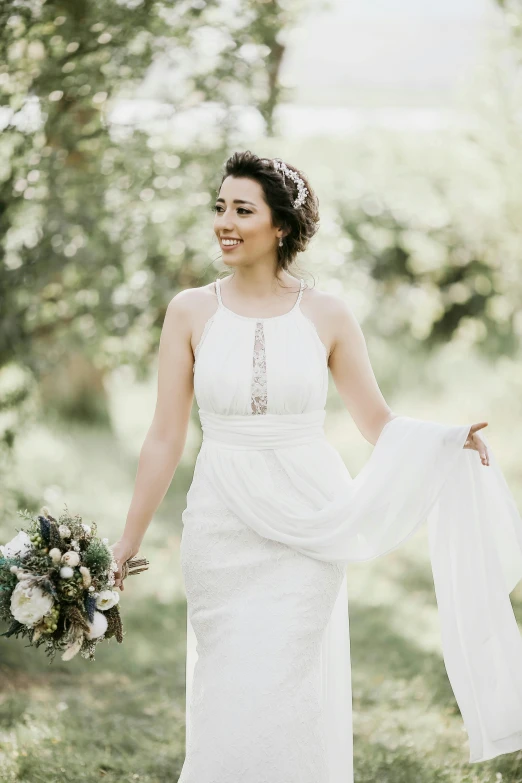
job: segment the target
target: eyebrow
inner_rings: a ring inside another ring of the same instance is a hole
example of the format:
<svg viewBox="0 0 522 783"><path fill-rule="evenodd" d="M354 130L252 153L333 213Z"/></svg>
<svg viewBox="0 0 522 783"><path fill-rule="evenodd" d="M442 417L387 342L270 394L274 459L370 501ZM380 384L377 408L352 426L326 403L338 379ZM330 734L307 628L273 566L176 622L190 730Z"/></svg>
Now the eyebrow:
<svg viewBox="0 0 522 783"><path fill-rule="evenodd" d="M231 203L244 203L249 204L253 206L255 206L257 205L252 202L251 202L244 200L236 199ZM215 201L225 203L225 201L223 198L219 198Z"/></svg>

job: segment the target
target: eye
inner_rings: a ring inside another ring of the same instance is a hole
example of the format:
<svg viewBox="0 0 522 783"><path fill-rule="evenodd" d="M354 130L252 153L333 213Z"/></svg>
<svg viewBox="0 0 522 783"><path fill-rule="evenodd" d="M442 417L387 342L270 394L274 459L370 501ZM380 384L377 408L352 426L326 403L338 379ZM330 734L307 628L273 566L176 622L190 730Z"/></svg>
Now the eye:
<svg viewBox="0 0 522 783"><path fill-rule="evenodd" d="M221 209L221 205L214 205L210 208L212 212L220 213ZM252 214L252 212L251 211L244 208L238 208L238 212L242 212L246 214Z"/></svg>

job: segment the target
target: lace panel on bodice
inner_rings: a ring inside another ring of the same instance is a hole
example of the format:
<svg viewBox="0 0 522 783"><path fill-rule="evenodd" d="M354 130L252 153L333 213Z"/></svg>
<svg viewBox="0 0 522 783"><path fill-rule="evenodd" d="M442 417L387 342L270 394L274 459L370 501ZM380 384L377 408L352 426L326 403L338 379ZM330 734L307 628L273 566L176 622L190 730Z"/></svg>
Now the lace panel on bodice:
<svg viewBox="0 0 522 783"><path fill-rule="evenodd" d="M253 357L253 369L251 391L251 408L253 414L267 414L267 387L266 364L265 345L263 323L261 320L256 323Z"/></svg>
<svg viewBox="0 0 522 783"><path fill-rule="evenodd" d="M266 363L264 319L256 319L254 338L252 365L252 376L250 392L250 407L252 415L268 414L268 406L267 377ZM220 309L247 321L253 321L254 318L238 315L224 306L221 296L220 283L219 277L215 282L215 289ZM300 288L298 297L291 311L283 316L289 315L298 308L302 296L304 281L300 278ZM196 351L196 355L209 327L214 319L213 315L205 326L201 340Z"/></svg>

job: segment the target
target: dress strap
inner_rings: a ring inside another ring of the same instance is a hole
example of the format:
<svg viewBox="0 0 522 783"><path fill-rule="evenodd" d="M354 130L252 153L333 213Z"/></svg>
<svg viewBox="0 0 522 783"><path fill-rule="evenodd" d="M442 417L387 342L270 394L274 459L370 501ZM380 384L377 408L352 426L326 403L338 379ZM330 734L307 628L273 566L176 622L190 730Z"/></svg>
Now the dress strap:
<svg viewBox="0 0 522 783"><path fill-rule="evenodd" d="M301 300L304 288L304 281L301 277L300 282L300 289L299 293L295 306L296 307L298 306Z"/></svg>
<svg viewBox="0 0 522 783"><path fill-rule="evenodd" d="M222 299L221 298L220 283L220 279L216 278L215 282L215 286L217 298L218 300L219 306L223 307Z"/></svg>

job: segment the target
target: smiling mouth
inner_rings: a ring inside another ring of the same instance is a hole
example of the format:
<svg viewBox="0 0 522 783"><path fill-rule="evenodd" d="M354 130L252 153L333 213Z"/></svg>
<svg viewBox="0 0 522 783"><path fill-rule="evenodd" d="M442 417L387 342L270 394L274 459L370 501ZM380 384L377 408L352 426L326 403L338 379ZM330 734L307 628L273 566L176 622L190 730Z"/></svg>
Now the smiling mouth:
<svg viewBox="0 0 522 783"><path fill-rule="evenodd" d="M225 240L221 239L221 246L224 248L228 249L236 247L242 244L242 240Z"/></svg>

